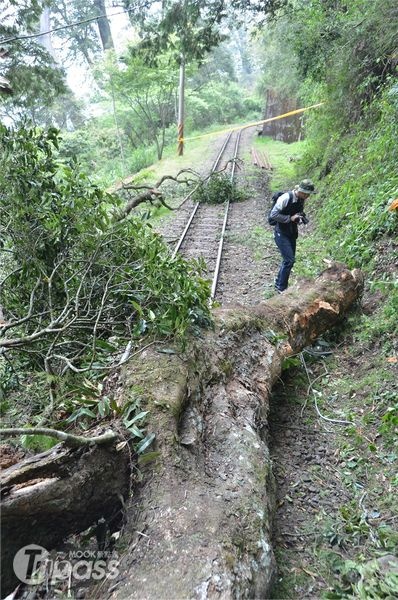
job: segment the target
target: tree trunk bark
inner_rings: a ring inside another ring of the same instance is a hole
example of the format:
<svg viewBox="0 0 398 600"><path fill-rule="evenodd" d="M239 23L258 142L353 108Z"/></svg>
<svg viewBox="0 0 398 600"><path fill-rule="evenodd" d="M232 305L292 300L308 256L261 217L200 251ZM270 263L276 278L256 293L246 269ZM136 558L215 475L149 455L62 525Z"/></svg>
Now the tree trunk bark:
<svg viewBox="0 0 398 600"><path fill-rule="evenodd" d="M280 375L284 358L298 352L341 319L361 294L363 285L361 274L335 264L314 281L304 283L250 310L243 307L216 310L216 328L191 344L183 356L161 345L159 350L147 349L121 370L121 401L139 386L150 413L150 429L156 436L157 464L142 468L144 480L128 509L129 520L124 531L124 545L129 544L119 564L119 578L110 584L101 581L100 598L165 600L171 597L201 599L268 598L275 571L275 563L271 542L274 484L266 437L269 397L274 383ZM117 493L126 493L129 476L127 457L113 448L95 447L87 451L65 450L58 446L50 452L10 468L5 472L3 520L3 532L8 538L4 547L8 566L18 548L30 543L53 546L70 532L82 530L101 516L107 518L121 505Z"/></svg>
<svg viewBox="0 0 398 600"><path fill-rule="evenodd" d="M37 39L38 43L42 45L49 53L52 57L55 63L56 61L56 57L54 48L52 42L50 30L51 30L50 9L49 7L45 7L42 12L40 19L40 32L42 35Z"/></svg>
<svg viewBox="0 0 398 600"><path fill-rule="evenodd" d="M114 44L110 27L109 22L106 16L104 17L102 16L97 19L100 37L102 46L104 51L108 49L114 49ZM93 4L97 11L98 15L106 15L106 9L104 0L94 0Z"/></svg>
<svg viewBox="0 0 398 600"><path fill-rule="evenodd" d="M362 292L362 279L359 272L351 272L341 266L333 266L314 282L307 282L256 307L251 313L243 307L217 311L217 329L192 348L189 358L147 350L134 364L124 369L124 390L138 384L146 390L152 425L160 458L155 469L150 470L135 501L140 508L138 513L131 507L132 518L125 536L131 545L120 564L120 577L108 593L101 587L102 598L164 600L172 597L197 599L268 598L275 572L275 563L271 540L274 493L274 482L267 444L266 429L271 388L280 375L283 358L299 351L339 320Z"/></svg>
<svg viewBox="0 0 398 600"><path fill-rule="evenodd" d="M116 518L121 506L121 500L127 495L129 487L129 455L126 449L118 452L113 444L105 446L94 445L88 449L66 449L60 444L46 452L24 460L5 470L1 478L2 499L1 510L1 559L3 568L2 593L7 595L19 582L12 571L13 559L17 551L28 544L36 543L48 550L58 544L71 533L82 531L102 517L108 520Z"/></svg>

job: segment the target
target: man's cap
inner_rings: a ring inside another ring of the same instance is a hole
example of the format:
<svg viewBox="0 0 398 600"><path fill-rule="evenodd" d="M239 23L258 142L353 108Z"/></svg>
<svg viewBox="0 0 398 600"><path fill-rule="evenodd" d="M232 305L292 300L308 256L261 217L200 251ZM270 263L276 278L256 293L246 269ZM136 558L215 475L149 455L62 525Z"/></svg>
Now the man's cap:
<svg viewBox="0 0 398 600"><path fill-rule="evenodd" d="M316 194L315 187L313 183L310 179L305 179L300 182L300 183L298 187L298 191L307 194Z"/></svg>

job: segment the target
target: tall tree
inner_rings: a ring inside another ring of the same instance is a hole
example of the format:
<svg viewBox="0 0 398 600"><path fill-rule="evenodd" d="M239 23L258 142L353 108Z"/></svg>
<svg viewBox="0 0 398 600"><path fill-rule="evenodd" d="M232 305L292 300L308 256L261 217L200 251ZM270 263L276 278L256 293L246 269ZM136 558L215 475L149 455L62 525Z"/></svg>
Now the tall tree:
<svg viewBox="0 0 398 600"><path fill-rule="evenodd" d="M50 10L48 6L45 6L42 12L40 19L40 32L42 35L38 38L38 42L42 45L53 58L55 61L55 53L54 48L52 43L51 30L51 25Z"/></svg>
<svg viewBox="0 0 398 600"><path fill-rule="evenodd" d="M106 88L108 92L122 103L125 107L122 125L123 129L133 146L152 144L156 146L158 159L162 158L166 137L166 130L175 120L175 95L177 84L177 74L169 54L164 54L157 56L157 67L148 67L143 57L132 52L129 57L124 59L126 65L126 69L120 69L114 60L106 65L106 78L102 72L100 76L102 81L107 80Z"/></svg>
<svg viewBox="0 0 398 600"><path fill-rule="evenodd" d="M105 15L106 15L106 11L105 0L93 0L93 4L96 10L98 15L102 15L98 19L98 27L102 45L103 49L105 50L114 48L114 44L111 31L110 25L108 20Z"/></svg>
<svg viewBox="0 0 398 600"><path fill-rule="evenodd" d="M67 59L74 62L78 61L82 58L85 63L92 69L95 59L101 55L105 50L115 48L109 21L106 15L106 5L105 0L92 0L84 4L79 0L50 0L50 8L52 21L55 27L60 28L56 35L65 43L67 50Z"/></svg>
<svg viewBox="0 0 398 600"><path fill-rule="evenodd" d="M219 43L225 36L222 35L218 26L226 15L223 0L198 1L190 0L163 0L161 7L156 10L156 3L139 0L125 0L124 5L129 8L131 20L137 18L141 28L142 41L140 47L145 53L148 61L156 62L156 56L163 51L172 52L179 63L182 54L187 60L195 59L202 60L208 51Z"/></svg>
<svg viewBox="0 0 398 600"><path fill-rule="evenodd" d="M66 51L66 59L74 63L81 63L82 59L92 69L96 57L101 54L102 47L95 20L88 20L99 14L96 7L92 4L83 4L78 0L52 0L50 7L52 21L54 28L69 26L56 32L58 37L64 42Z"/></svg>
<svg viewBox="0 0 398 600"><path fill-rule="evenodd" d="M219 43L221 35L219 29L220 24L229 18L234 20L235 26L238 19L247 18L243 15L255 14L257 20L275 15L278 10L290 4L290 0L162 0L161 6L154 0L123 0L123 5L130 10L130 18L135 24L140 23L144 40L144 44L148 49L152 48L154 55L159 48L168 49L173 45L173 37L177 36L181 42L181 49L186 57L191 58L202 59L206 52Z"/></svg>

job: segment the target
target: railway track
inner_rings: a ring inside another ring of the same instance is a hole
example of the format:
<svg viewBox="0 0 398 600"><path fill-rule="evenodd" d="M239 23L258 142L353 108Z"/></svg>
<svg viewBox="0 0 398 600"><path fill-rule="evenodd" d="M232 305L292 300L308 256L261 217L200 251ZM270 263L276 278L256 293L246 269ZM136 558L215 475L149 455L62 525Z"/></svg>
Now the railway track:
<svg viewBox="0 0 398 600"><path fill-rule="evenodd" d="M173 251L173 257L178 251L188 258L203 259L207 267L207 278L212 279L211 298L215 299L220 269L226 228L228 220L229 206L229 201L215 205L192 202L192 192L182 202L177 213L176 226L182 231ZM239 144L242 130L231 132L225 139L211 169L211 172L222 169L231 158L238 158ZM234 179L236 163L233 163L229 173L232 181Z"/></svg>

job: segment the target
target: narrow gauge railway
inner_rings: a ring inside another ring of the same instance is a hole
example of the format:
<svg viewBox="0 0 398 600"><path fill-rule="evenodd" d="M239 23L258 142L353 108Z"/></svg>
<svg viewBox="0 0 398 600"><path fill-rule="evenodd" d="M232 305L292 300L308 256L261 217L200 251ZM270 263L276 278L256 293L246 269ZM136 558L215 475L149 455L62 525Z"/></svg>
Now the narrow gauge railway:
<svg viewBox="0 0 398 600"><path fill-rule="evenodd" d="M202 258L207 266L207 277L212 279L211 297L215 298L224 240L224 236L227 224L229 207L229 201L215 205L193 202L189 194L181 204L179 210L179 223L184 219L185 226L174 249L173 255L180 251L186 258ZM219 153L213 164L211 172L222 169L231 158L238 158L239 143L242 130L230 133L224 141ZM229 171L231 179L234 179L236 163L233 163Z"/></svg>

